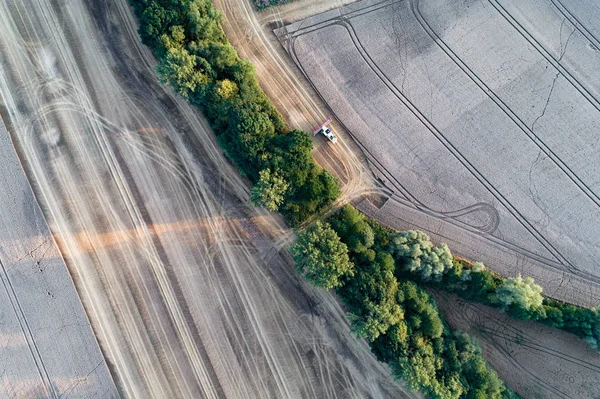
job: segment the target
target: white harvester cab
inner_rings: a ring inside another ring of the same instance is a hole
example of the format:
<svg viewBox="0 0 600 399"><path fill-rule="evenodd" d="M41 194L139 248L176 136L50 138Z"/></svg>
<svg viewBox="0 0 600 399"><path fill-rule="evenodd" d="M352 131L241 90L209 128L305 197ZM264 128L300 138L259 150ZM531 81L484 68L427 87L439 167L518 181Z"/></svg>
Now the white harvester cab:
<svg viewBox="0 0 600 399"><path fill-rule="evenodd" d="M321 133L328 139L333 143L337 143L337 139L336 137L330 128L326 127L330 122L331 124L332 118L330 117L321 125L314 130L313 131L313 135L315 135L319 133Z"/></svg>

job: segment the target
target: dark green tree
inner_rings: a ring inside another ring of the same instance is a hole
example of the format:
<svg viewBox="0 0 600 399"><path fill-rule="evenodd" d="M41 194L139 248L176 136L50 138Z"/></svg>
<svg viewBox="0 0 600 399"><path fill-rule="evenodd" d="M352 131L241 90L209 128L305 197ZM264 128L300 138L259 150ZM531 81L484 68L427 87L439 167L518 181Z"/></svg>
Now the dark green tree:
<svg viewBox="0 0 600 399"><path fill-rule="evenodd" d="M349 277L354 275L354 264L349 260L347 246L340 241L339 237L336 233L328 224L317 221L316 223L304 231L299 233L298 242L291 248L291 252L294 258L297 271L304 276L309 282L318 287L329 289L338 287L342 285L344 278Z"/></svg>

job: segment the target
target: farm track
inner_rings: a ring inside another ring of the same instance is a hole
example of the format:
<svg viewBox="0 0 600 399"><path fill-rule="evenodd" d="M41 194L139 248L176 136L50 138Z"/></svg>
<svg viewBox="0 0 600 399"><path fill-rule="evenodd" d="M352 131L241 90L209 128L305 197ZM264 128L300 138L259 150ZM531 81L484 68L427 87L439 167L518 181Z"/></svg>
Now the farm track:
<svg viewBox="0 0 600 399"><path fill-rule="evenodd" d="M92 8L83 1L73 1L67 8L59 1L38 0L31 2L0 3L0 93L4 107L2 111L42 206L63 253L121 394L125 397L155 398L170 397L323 397L418 397L394 381L385 367L375 361L366 344L352 338L343 311L331 295L306 287L295 274L286 248L294 237L277 216L247 206L248 185L224 158L206 122L197 111L156 81L154 56L139 43L136 24L126 0L95 2ZM344 186L345 195L352 198L360 192L361 162L348 156L340 145L338 154L322 151L323 161L337 164L346 159L338 170L351 183Z"/></svg>
<svg viewBox="0 0 600 399"><path fill-rule="evenodd" d="M249 59L256 65L259 77L262 75L261 71L269 71L269 80L260 80L263 87L289 122L295 127L310 131L328 117L322 111L325 107L314 100L316 96L308 91L306 85L299 80L290 62L269 30L269 38L249 0L238 0L234 2L216 0L215 5L224 11L226 16L224 27L228 36L236 44L244 44L236 46L242 57ZM348 200L361 196L364 192L372 190L372 176L361 154L346 141L342 141L333 147L328 141L315 140L315 158L320 165L326 167L343 182L342 197ZM274 24L284 25L280 19L279 7L275 7L272 12L277 12ZM295 114L286 114L292 110ZM334 7L333 3L327 7ZM308 11L312 8L303 8Z"/></svg>

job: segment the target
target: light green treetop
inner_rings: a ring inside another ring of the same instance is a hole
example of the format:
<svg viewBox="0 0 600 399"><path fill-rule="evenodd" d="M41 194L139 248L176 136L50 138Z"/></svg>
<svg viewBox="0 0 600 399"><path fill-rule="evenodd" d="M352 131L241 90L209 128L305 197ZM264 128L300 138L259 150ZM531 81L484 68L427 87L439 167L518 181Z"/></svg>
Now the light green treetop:
<svg viewBox="0 0 600 399"><path fill-rule="evenodd" d="M542 292L542 287L534 283L534 280L530 277L523 279L520 274L516 277L506 279L504 283L496 292L497 297L505 311L512 306L516 306L522 309L527 310L538 308L542 306L543 299Z"/></svg>
<svg viewBox="0 0 600 399"><path fill-rule="evenodd" d="M284 201L284 197L290 185L284 179L276 173L272 173L269 169L264 169L259 172L259 180L251 191L251 202L255 205L262 206L271 211L277 211L283 202Z"/></svg>

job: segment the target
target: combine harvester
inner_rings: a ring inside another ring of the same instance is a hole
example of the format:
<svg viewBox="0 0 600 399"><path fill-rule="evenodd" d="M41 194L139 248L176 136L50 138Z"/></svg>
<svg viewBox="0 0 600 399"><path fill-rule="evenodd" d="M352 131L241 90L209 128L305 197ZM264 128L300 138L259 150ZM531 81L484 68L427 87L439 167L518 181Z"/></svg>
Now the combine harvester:
<svg viewBox="0 0 600 399"><path fill-rule="evenodd" d="M313 135L315 135L319 133L321 133L328 139L333 143L337 143L337 139L330 128L326 126L331 123L332 119L330 116L322 125L321 125L314 130L313 131Z"/></svg>

